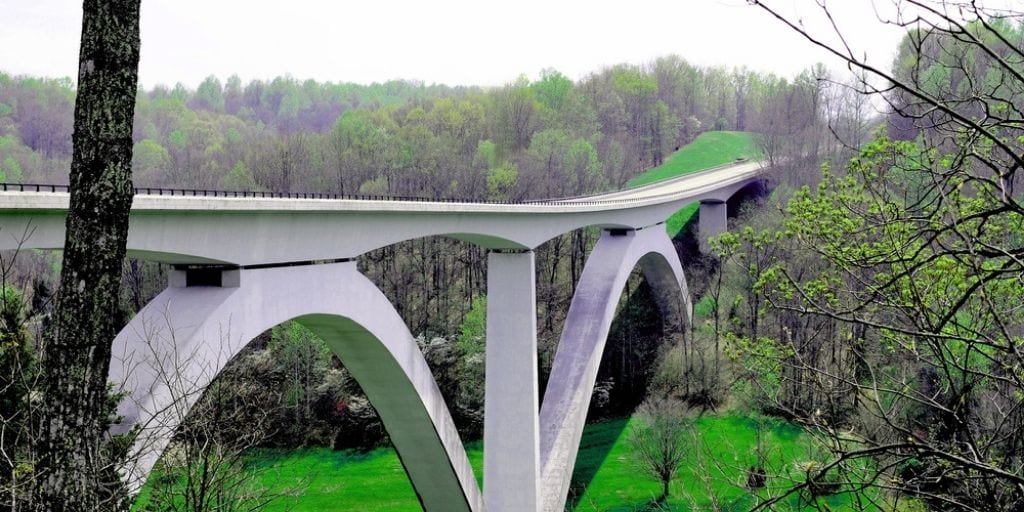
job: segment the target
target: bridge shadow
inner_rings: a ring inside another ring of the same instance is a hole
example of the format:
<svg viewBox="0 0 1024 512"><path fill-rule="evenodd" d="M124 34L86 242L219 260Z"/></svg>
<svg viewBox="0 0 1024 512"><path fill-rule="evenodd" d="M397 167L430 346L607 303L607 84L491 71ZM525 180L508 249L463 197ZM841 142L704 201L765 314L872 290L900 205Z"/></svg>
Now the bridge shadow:
<svg viewBox="0 0 1024 512"><path fill-rule="evenodd" d="M601 421L587 425L581 440L570 485L566 510L574 510L580 502L584 493L599 470L604 464L614 445L624 433L629 423L629 416L621 418Z"/></svg>

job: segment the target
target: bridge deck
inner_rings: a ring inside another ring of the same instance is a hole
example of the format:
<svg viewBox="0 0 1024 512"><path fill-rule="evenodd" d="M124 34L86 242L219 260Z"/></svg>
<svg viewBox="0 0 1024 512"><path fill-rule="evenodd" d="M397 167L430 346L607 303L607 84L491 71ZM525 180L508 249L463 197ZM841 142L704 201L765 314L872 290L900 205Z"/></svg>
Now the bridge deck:
<svg viewBox="0 0 1024 512"><path fill-rule="evenodd" d="M331 199L288 197L229 197L205 195L169 195L153 193L139 193L134 197L133 211L158 210L283 211L371 211L414 212L421 211L462 213L466 212L515 213L587 212L613 210L683 200L704 194L734 182L748 180L762 170L761 162L745 162L690 174L641 187L591 196L507 203L463 201L433 201L429 199ZM69 192L59 191L0 191L0 210L66 210L69 202Z"/></svg>
<svg viewBox="0 0 1024 512"><path fill-rule="evenodd" d="M693 201L724 201L738 189L757 179L762 166L757 162L748 162L696 173L634 189L592 196L514 203L462 202L420 200L287 198L141 194L134 197L127 250L134 257L176 264L222 264L243 266L353 258L374 249L425 236L446 236L493 249L531 249L554 237L582 227L595 226L607 229L640 229L662 223L678 209ZM29 192L0 190L0 251L18 248L57 249L63 246L65 218L70 196L67 192Z"/></svg>

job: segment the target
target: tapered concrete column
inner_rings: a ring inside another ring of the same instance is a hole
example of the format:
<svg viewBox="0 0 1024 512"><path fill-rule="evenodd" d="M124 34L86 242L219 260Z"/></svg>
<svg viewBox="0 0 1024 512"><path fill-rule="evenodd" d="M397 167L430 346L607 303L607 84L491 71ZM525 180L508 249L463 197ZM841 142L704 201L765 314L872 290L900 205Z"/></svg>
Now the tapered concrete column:
<svg viewBox="0 0 1024 512"><path fill-rule="evenodd" d="M727 230L727 203L719 201L701 201L699 211L699 246L702 253L706 254L710 254L710 249L709 238L719 235Z"/></svg>
<svg viewBox="0 0 1024 512"><path fill-rule="evenodd" d="M534 512L539 510L538 492L540 467L539 458L538 397L535 282L535 257L532 251L490 252L488 259L488 282L486 332L484 447L484 504L487 512Z"/></svg>

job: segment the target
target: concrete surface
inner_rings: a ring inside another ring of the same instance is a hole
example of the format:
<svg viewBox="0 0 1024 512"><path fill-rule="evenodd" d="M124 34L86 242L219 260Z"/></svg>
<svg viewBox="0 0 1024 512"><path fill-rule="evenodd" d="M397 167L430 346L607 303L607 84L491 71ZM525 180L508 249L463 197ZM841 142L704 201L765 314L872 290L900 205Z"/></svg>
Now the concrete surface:
<svg viewBox="0 0 1024 512"><path fill-rule="evenodd" d="M539 510L539 480L540 476L538 423L537 314L535 291L535 255L532 251L505 253L491 252L488 257L488 269L486 333L484 444L484 498L488 512L535 512Z"/></svg>
<svg viewBox="0 0 1024 512"><path fill-rule="evenodd" d="M211 380L253 337L282 322L295 319L323 338L358 382L379 414L425 510L482 511L481 495L458 434L441 395L413 337L384 295L356 269L355 262L339 263L240 271L240 287L169 287L142 310L116 338L110 378L131 394L118 408L125 421L113 430L121 433L137 425L142 429L134 448L135 462L125 470L128 484L138 490L176 428Z"/></svg>
<svg viewBox="0 0 1024 512"><path fill-rule="evenodd" d="M675 250L664 229L654 228L620 234L606 233L602 235L587 261L571 303L556 353L540 413L541 436L542 508L545 512L559 512L563 510L601 358L623 289L634 268L639 264L655 290L655 297L675 297L665 308L681 310L688 322L692 311L685 279Z"/></svg>
<svg viewBox="0 0 1024 512"><path fill-rule="evenodd" d="M727 200L736 190L758 178L760 163L748 163L690 175L636 189L589 197L533 204L442 203L438 202L154 196L135 196L130 223L128 246L129 256L170 263L224 263L243 265L349 258L399 242L427 236L447 236L494 249L531 249L556 236L586 226L636 229L664 222L672 213L695 200ZM0 250L21 248L58 249L63 246L67 193L0 192Z"/></svg>

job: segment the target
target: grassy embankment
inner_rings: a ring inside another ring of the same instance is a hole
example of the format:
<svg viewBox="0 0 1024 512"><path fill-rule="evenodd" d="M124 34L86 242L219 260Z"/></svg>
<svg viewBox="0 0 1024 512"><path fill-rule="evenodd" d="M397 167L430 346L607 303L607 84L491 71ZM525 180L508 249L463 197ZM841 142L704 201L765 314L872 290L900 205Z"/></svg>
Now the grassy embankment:
<svg viewBox="0 0 1024 512"><path fill-rule="evenodd" d="M629 181L626 187L635 187L666 179L672 178L713 167L733 162L738 158L756 158L759 153L753 134L748 132L715 131L702 133L692 142L671 155L664 164L649 170ZM675 237L696 213L699 207L696 202L682 209L668 219L666 226L670 236Z"/></svg>
<svg viewBox="0 0 1024 512"><path fill-rule="evenodd" d="M266 511L416 511L420 509L410 484L393 449L381 448L365 454L318 448L299 450L263 450L253 453L249 463L260 485L286 495L274 500ZM695 437L701 441L692 447L679 475L672 485L668 506L673 510L709 509L714 498L725 510L748 510L753 504L753 497L743 488L747 469L756 463L757 425L752 419L735 416L706 416L697 420ZM658 495L659 487L656 481L638 472L630 456L628 418L588 425L583 436L574 478L589 480L589 485L575 500L576 510L614 512L641 510ZM807 440L796 426L768 419L762 428L762 439L768 472L797 477L794 462L809 459ZM467 445L469 457L480 480L482 468L481 443L475 442ZM769 480L769 486L780 488L791 482L784 480ZM842 498L827 499L828 506L841 506Z"/></svg>

